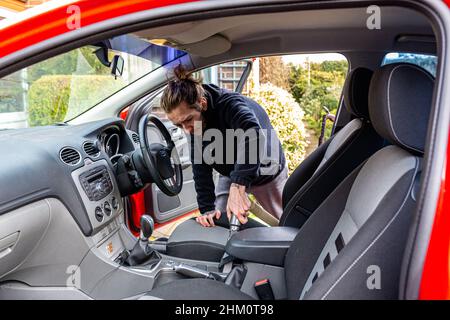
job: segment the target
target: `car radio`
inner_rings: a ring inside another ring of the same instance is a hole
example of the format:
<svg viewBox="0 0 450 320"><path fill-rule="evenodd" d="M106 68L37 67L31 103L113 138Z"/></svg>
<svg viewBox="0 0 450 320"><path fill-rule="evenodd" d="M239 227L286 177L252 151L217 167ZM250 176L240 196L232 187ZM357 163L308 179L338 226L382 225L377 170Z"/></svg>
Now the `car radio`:
<svg viewBox="0 0 450 320"><path fill-rule="evenodd" d="M102 199L107 196L111 192L113 188L112 184L111 179L107 170L106 166L98 166L81 174L79 177L80 182L84 190L90 201L98 201Z"/></svg>

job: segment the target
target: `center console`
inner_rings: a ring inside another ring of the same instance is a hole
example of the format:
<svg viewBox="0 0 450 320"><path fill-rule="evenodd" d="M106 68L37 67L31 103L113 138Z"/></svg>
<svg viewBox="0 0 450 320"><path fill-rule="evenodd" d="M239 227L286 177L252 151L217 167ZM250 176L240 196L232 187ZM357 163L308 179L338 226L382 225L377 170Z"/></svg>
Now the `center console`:
<svg viewBox="0 0 450 320"><path fill-rule="evenodd" d="M87 163L82 167L72 172L72 177L74 182L81 197L93 229L93 234L95 234L120 214L123 210L119 189L112 173L106 160L102 159L94 162Z"/></svg>
<svg viewBox="0 0 450 320"><path fill-rule="evenodd" d="M284 259L291 244L298 232L298 228L286 227L256 227L243 230L233 235L226 245L226 251L230 256L250 262L265 264L265 265L278 266L282 267L284 264Z"/></svg>
<svg viewBox="0 0 450 320"><path fill-rule="evenodd" d="M88 273L84 273L80 283L84 292L93 298L112 299L126 298L142 292L147 292L163 284L181 279L198 278L211 279L211 281L219 281L239 289L257 298L254 287L254 282L263 278L270 278L274 284L283 283L283 262L287 249L297 233L298 229L281 227L265 228L252 228L235 233L228 243L225 251L233 258L224 265L215 262L199 261L173 257L165 255L165 242L148 241L153 231L153 222L149 216L143 216L141 223L141 236L137 240L126 226L123 206L117 181L106 160L101 159L94 162L90 162L72 172L72 177L84 205L93 229L92 235L86 239L90 249L80 265L80 270L92 270ZM274 285L275 297L282 298L286 295L281 286Z"/></svg>

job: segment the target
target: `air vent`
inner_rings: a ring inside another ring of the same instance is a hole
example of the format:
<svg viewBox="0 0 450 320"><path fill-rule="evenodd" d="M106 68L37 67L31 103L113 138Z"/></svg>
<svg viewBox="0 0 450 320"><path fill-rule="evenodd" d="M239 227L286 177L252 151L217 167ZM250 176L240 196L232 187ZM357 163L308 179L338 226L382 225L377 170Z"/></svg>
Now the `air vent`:
<svg viewBox="0 0 450 320"><path fill-rule="evenodd" d="M83 145L83 149L87 155L94 157L95 157L99 156L100 152L95 143L91 142L85 142Z"/></svg>
<svg viewBox="0 0 450 320"><path fill-rule="evenodd" d="M76 165L80 163L81 159L81 155L78 151L74 149L69 147L64 147L66 148L61 149L60 153L60 157L63 162L69 165Z"/></svg>
<svg viewBox="0 0 450 320"><path fill-rule="evenodd" d="M140 143L140 140L138 134L134 133L133 132L132 137L133 141L138 144Z"/></svg>

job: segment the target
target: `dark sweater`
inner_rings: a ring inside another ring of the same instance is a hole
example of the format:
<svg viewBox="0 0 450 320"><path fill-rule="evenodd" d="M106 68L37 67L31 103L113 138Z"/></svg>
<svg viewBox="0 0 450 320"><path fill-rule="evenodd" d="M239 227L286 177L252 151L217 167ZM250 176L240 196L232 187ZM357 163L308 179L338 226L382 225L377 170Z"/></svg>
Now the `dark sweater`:
<svg viewBox="0 0 450 320"><path fill-rule="evenodd" d="M222 89L214 85L203 85L208 103L208 108L203 114L206 125L205 130L214 129L219 130L224 140L222 153L223 157L216 157L218 163L206 164L204 158L199 160L199 155L203 155L208 145L214 143L214 138L210 141L194 142L198 137L191 135L191 158L193 166L193 172L198 205L201 213L215 209L215 187L212 173L213 169L222 175L229 177L233 183L243 185L248 188L252 185L261 185L272 181L284 167L286 162L281 144L264 109L257 103L251 99L237 93ZM278 157L272 160L270 174L267 173L269 165L264 159L260 159L259 152L254 152L255 140L250 146L248 139L239 143L235 137L231 142L231 137L226 134L226 129L241 129L245 131L252 129L256 132L254 136L265 146L267 154L277 156L274 151L278 151ZM230 149L234 144L234 151L232 161L227 161L227 154L226 150L227 144ZM217 150L211 152L207 148L206 152L217 156ZM246 160L238 163L237 158ZM196 150L198 158L193 158ZM262 131L259 129L267 129Z"/></svg>

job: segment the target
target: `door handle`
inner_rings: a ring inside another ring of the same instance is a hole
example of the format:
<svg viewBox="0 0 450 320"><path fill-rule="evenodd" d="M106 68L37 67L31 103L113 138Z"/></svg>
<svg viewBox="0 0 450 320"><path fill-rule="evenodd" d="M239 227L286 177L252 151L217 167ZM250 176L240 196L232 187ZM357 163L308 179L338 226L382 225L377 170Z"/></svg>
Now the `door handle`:
<svg viewBox="0 0 450 320"><path fill-rule="evenodd" d="M180 157L180 163L183 170L191 166L192 164L190 160L190 157L188 156L183 156L185 157Z"/></svg>
<svg viewBox="0 0 450 320"><path fill-rule="evenodd" d="M176 141L183 139L185 137L181 129L175 127L175 128L170 129L170 132L173 140Z"/></svg>
<svg viewBox="0 0 450 320"><path fill-rule="evenodd" d="M12 249L16 243L18 239L19 235L19 231L16 232L5 237L0 239L0 259L12 252Z"/></svg>

